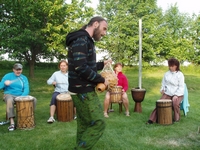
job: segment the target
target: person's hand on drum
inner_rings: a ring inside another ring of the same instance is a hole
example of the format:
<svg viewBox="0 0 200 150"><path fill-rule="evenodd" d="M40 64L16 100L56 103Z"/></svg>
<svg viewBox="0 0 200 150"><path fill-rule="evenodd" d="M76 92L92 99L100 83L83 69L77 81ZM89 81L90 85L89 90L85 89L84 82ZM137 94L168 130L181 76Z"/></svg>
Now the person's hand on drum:
<svg viewBox="0 0 200 150"><path fill-rule="evenodd" d="M122 95L126 92L124 91L126 90L122 89Z"/></svg>
<svg viewBox="0 0 200 150"><path fill-rule="evenodd" d="M178 100L178 96L174 95L172 99L172 101L176 100L174 101Z"/></svg>
<svg viewBox="0 0 200 150"><path fill-rule="evenodd" d="M55 81L51 83L53 84L51 85L56 86L56 82Z"/></svg>
<svg viewBox="0 0 200 150"><path fill-rule="evenodd" d="M162 96L164 94L164 90L162 90L161 92Z"/></svg>

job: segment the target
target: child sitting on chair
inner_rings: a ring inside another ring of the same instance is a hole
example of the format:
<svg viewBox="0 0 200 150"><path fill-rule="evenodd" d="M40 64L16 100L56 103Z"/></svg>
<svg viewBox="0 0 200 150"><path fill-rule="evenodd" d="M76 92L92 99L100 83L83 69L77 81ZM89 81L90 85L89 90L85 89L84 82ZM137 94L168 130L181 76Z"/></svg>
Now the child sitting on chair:
<svg viewBox="0 0 200 150"><path fill-rule="evenodd" d="M121 63L117 63L114 65L114 69L116 76L117 74L118 82L118 86L122 86L122 102L126 110L125 114L127 115L125 116L130 116L129 113L129 104L128 97L126 92L128 89L128 82L127 78L122 72L122 67L123 67ZM107 91L105 96L104 105L104 117L108 118L109 117L107 111L108 113L108 109L110 102L110 98L111 96L110 91Z"/></svg>

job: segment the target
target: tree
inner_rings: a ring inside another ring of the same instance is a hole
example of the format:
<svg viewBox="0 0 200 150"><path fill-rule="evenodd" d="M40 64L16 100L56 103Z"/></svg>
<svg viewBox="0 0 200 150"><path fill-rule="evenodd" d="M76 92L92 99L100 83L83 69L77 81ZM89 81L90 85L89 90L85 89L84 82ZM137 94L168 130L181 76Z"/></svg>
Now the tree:
<svg viewBox="0 0 200 150"><path fill-rule="evenodd" d="M155 60L157 56L158 50L156 46L160 35L158 27L160 22L158 18L162 18L162 14L161 9L158 8L155 0L139 0L135 1L129 0L124 1L122 0L101 0L98 9L98 13L107 18L109 23L109 31L107 36L105 40L106 46L102 46L103 44L101 43L98 45L102 51L106 49L114 61L120 61L125 64L130 65L134 64L138 62L139 37L138 33L139 19L142 18L143 22L143 61L150 62Z"/></svg>
<svg viewBox="0 0 200 150"><path fill-rule="evenodd" d="M192 55L190 60L192 60L190 61L196 64L200 64L200 13L198 16L194 15L193 18L194 16L194 21L192 25L192 29L190 30L194 31L191 36L192 36L192 41L193 39L192 43L194 47L194 55Z"/></svg>
<svg viewBox="0 0 200 150"><path fill-rule="evenodd" d="M107 18L108 22L108 33L104 41L98 43L97 45L100 49L100 51L106 51L110 54L105 57L111 57L115 61L120 61L128 65L136 64L138 61L138 51L139 47L138 38L138 22L139 18L142 18L142 32L143 36L142 43L142 55L143 65L148 65L152 63L154 64L162 62L167 59L171 57L176 57L182 62L187 60L191 62L197 62L199 59L199 20L192 18L187 14L180 13L176 4L169 7L168 10L163 13L161 8L158 8L156 4L156 0L138 0L134 1L130 0L101 0L98 7L98 13Z"/></svg>
<svg viewBox="0 0 200 150"><path fill-rule="evenodd" d="M72 30L80 28L87 18L92 16L94 12L92 8L85 6L85 4L89 1L85 0L80 1L78 0L72 0L72 3L70 4L65 3L65 0L47 0L43 1L29 0L1 0L0 5L1 18L0 23L1 32L0 33L0 46L1 54L8 53L10 58L14 58L20 61L28 62L30 68L29 71L29 76L34 78L34 67L35 63L41 59L47 59L52 60L54 56L60 59L66 57L67 53L65 46L65 42L66 34Z"/></svg>
<svg viewBox="0 0 200 150"><path fill-rule="evenodd" d="M183 62L186 60L190 61L191 63L191 56L194 56L194 47L192 43L192 35L194 32L193 28L192 30L193 19L188 16L190 15L186 14L180 13L176 4L173 6L172 4L169 9L165 12L163 21L166 27L167 27L165 33L166 34L170 35L170 40L168 40L168 45L166 45L169 49L168 48L168 53L166 53L165 57L166 59L170 57L175 57L180 60L179 61Z"/></svg>

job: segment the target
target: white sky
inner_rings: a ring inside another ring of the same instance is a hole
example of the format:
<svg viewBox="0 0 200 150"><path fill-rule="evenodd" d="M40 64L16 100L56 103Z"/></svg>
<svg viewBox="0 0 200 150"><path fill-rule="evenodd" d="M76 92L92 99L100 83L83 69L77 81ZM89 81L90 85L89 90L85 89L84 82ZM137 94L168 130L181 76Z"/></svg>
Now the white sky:
<svg viewBox="0 0 200 150"><path fill-rule="evenodd" d="M200 13L200 0L157 0L157 5L163 9L164 10L168 9L168 7L172 4L174 5L176 2L180 12L183 13L189 13L191 16L193 12L194 13L197 15Z"/></svg>
<svg viewBox="0 0 200 150"><path fill-rule="evenodd" d="M190 13L188 14L192 15L192 13L199 14L200 12L200 0L157 0L157 5L163 9L164 11L172 4L173 6L176 2L180 12L183 13ZM96 7L98 3L98 0L91 0L93 8L97 8Z"/></svg>

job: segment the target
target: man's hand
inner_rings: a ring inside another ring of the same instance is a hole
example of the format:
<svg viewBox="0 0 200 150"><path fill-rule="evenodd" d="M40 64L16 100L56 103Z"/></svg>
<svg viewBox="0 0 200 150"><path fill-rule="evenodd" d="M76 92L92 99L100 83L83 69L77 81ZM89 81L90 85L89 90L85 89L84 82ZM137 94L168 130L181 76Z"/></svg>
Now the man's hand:
<svg viewBox="0 0 200 150"><path fill-rule="evenodd" d="M109 59L104 61L104 65L106 65L108 63L112 64L112 59Z"/></svg>
<svg viewBox="0 0 200 150"><path fill-rule="evenodd" d="M7 80L3 83L7 86L9 86L11 83L11 81L9 80Z"/></svg>

